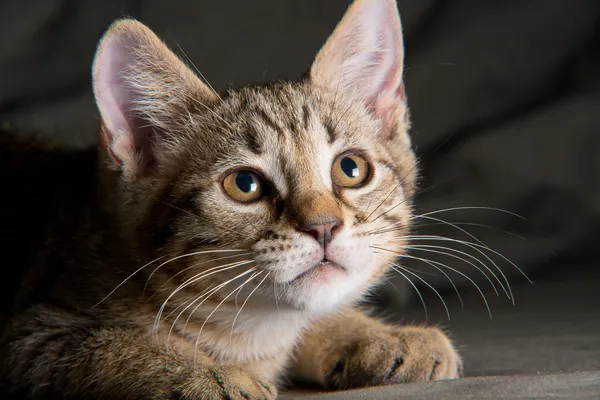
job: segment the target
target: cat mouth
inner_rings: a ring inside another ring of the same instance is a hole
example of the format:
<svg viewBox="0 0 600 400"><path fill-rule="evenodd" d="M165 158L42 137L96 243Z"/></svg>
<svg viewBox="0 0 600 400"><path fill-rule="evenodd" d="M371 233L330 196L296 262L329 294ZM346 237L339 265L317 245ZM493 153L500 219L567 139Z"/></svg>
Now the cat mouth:
<svg viewBox="0 0 600 400"><path fill-rule="evenodd" d="M312 280L325 283L337 275L344 274L347 272L345 268L327 259L323 259L312 267L301 273L291 281L298 281L306 279Z"/></svg>

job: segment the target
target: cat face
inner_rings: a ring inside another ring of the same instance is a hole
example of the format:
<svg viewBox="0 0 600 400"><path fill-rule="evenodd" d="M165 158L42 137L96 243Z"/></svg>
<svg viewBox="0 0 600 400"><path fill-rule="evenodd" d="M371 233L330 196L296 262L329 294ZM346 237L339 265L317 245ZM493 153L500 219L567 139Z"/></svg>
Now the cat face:
<svg viewBox="0 0 600 400"><path fill-rule="evenodd" d="M179 259L157 273L192 291L228 285L227 293L256 290L256 296L265 299L276 297L277 305L321 313L360 298L372 286L381 280L394 256L377 251L377 246L402 245L399 235L409 224L414 186L415 162L407 135L408 119L402 82L402 40L396 6L394 1L356 1L317 57L305 82L234 89L220 96L211 91L144 26L131 20L117 22L102 40L94 65L94 88L103 123L103 140L112 164L119 171L118 185L122 215L141 252Z"/></svg>

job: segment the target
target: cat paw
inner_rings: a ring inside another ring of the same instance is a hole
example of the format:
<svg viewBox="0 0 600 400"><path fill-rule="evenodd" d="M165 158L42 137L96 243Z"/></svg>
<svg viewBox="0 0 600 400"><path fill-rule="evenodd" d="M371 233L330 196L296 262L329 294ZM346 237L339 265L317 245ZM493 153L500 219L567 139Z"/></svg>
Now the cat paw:
<svg viewBox="0 0 600 400"><path fill-rule="evenodd" d="M331 366L326 379L327 385L333 389L343 389L399 383L459 378L462 374L462 361L449 339L440 329L432 327L389 327L379 330L368 330L365 335L352 340L344 349L335 364Z"/></svg>
<svg viewBox="0 0 600 400"><path fill-rule="evenodd" d="M186 384L180 385L176 388L176 398L184 400L218 400L222 399L233 400L271 400L277 398L277 391L274 385L266 381L261 379L239 366L232 364L220 364L212 366L201 368L196 371Z"/></svg>

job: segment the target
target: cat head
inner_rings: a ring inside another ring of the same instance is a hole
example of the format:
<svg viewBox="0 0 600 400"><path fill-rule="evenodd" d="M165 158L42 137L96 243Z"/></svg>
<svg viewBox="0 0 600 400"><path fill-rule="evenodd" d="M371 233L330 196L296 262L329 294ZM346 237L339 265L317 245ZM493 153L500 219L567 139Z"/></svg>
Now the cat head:
<svg viewBox="0 0 600 400"><path fill-rule="evenodd" d="M194 293L219 284L227 294L242 285L247 292L261 284L255 296L265 299L276 295L279 305L308 311L326 311L361 298L369 288L381 281L396 256L376 248L393 245L401 249L401 232L409 226L415 177L415 160L408 135L409 121L403 84L403 39L395 0L356 0L312 63L307 78L300 82L247 87L218 94L204 83L145 26L131 19L114 22L101 41L93 65L94 91L102 122L101 133L102 152L114 176L119 217L137 256L144 260L161 256L171 261L156 271L156 275L183 285Z"/></svg>

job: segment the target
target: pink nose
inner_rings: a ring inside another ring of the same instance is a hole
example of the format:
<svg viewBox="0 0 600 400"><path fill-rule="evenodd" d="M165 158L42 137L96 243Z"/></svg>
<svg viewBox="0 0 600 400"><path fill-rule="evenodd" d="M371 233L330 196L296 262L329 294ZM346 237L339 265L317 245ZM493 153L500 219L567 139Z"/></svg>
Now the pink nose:
<svg viewBox="0 0 600 400"><path fill-rule="evenodd" d="M333 238L337 230L335 229L341 225L341 221L337 220L333 220L325 223L315 224L307 226L301 229L312 236L323 246L327 245Z"/></svg>

